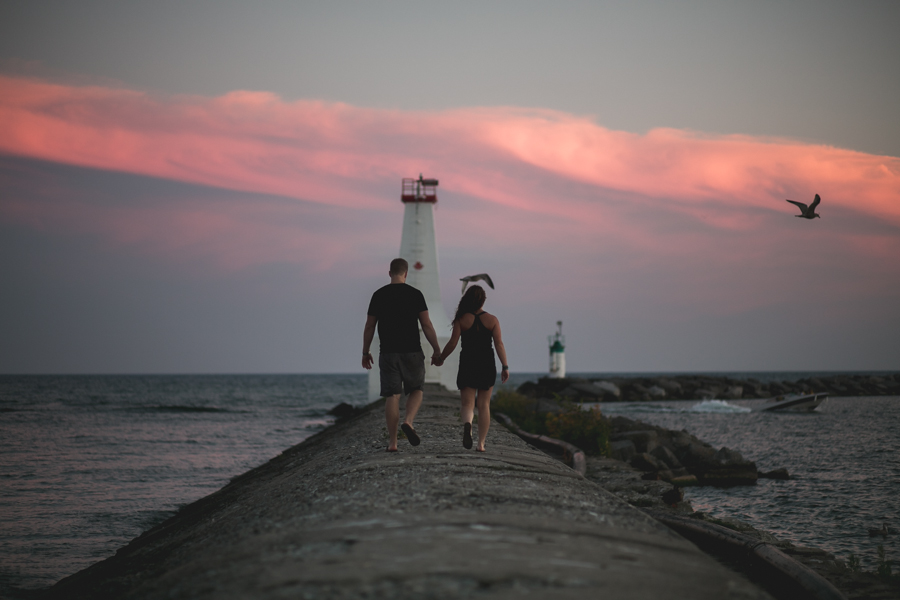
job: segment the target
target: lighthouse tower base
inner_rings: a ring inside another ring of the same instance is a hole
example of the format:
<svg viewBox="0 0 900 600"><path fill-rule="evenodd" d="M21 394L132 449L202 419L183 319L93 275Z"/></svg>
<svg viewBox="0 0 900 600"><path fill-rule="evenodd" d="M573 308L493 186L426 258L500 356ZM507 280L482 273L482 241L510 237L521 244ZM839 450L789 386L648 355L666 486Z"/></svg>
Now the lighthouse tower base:
<svg viewBox="0 0 900 600"><path fill-rule="evenodd" d="M401 190L401 200L404 205L404 216L399 256L407 261L409 266L406 283L421 291L428 307L429 316L438 338L438 342L442 348L448 342L451 330L450 323L444 310L441 299L436 238L434 224L434 206L437 201L436 188L439 182L435 179L424 179L421 174L418 180L408 178L403 180ZM449 390L455 390L458 367L459 346L440 368L430 364L433 351L420 328L420 339L425 358L426 371L425 382L441 384ZM372 349L375 364L369 375L368 397L370 401L380 398L380 375L378 367L379 347L376 339Z"/></svg>

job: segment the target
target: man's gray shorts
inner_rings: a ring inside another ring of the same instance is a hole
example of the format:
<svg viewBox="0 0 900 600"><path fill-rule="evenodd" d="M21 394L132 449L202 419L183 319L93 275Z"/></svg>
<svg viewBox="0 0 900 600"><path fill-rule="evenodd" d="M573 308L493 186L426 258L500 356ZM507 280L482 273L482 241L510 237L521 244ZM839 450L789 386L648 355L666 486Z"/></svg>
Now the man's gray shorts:
<svg viewBox="0 0 900 600"><path fill-rule="evenodd" d="M409 353L392 353L380 354L379 361L381 388L381 396L387 397L402 393L408 394L413 391L422 390L425 377L425 364L422 350Z"/></svg>

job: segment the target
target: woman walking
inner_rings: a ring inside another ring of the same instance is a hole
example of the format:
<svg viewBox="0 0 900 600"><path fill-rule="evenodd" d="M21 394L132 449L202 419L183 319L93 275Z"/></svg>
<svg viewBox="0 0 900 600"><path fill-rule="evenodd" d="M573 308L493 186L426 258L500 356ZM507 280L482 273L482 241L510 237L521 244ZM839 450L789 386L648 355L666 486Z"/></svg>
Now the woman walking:
<svg viewBox="0 0 900 600"><path fill-rule="evenodd" d="M509 377L509 373L506 354L498 318L482 310L486 297L482 287L475 285L468 288L460 301L452 323L453 328L451 336L441 354L441 362L452 353L461 338L462 342L457 380L461 395L461 417L464 423L463 446L468 450L473 446L472 423L477 401L479 419L477 451L484 452L484 443L490 423L490 400L497 373L494 358L494 347L501 362L501 382L505 383Z"/></svg>

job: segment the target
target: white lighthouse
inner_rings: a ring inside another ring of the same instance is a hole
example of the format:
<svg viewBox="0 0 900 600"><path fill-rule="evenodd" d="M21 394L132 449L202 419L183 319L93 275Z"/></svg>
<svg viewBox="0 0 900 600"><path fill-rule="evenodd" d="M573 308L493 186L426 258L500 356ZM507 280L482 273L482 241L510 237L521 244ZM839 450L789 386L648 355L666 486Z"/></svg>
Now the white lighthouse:
<svg viewBox="0 0 900 600"><path fill-rule="evenodd" d="M565 338L562 334L562 321L557 321L558 330L556 334L548 337L550 357L549 368L549 377L554 378L564 378L566 373L565 354Z"/></svg>
<svg viewBox="0 0 900 600"><path fill-rule="evenodd" d="M427 304L430 318L437 334L439 344L443 347L449 339L451 331L450 322L444 310L441 299L437 251L434 224L434 207L437 201L436 188L438 184L438 179L424 179L421 174L418 179L406 178L402 180L401 199L404 205L404 217L399 257L410 263L406 283L422 291ZM432 349L420 327L420 338L425 357L427 383L439 383L451 390L456 390L456 377L458 369L459 345L440 368L430 364ZM375 366L369 373L369 400L380 398L380 378L378 370L378 343L374 342L372 348Z"/></svg>

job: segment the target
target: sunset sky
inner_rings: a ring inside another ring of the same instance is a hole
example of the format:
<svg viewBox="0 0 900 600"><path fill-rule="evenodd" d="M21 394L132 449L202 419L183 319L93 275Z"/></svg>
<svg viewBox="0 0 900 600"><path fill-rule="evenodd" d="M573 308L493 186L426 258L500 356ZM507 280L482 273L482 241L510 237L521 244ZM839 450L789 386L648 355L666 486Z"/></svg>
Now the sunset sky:
<svg viewBox="0 0 900 600"><path fill-rule="evenodd" d="M485 308L500 317L512 371L545 371L548 336L563 319L571 372L900 369L900 107L899 2L223 2L0 2L0 373L153 373L358 372L366 306L400 248L402 177L439 178L436 218L444 309L453 313L462 276L487 271L496 283ZM819 193L821 219L798 219L786 198L808 203Z"/></svg>

